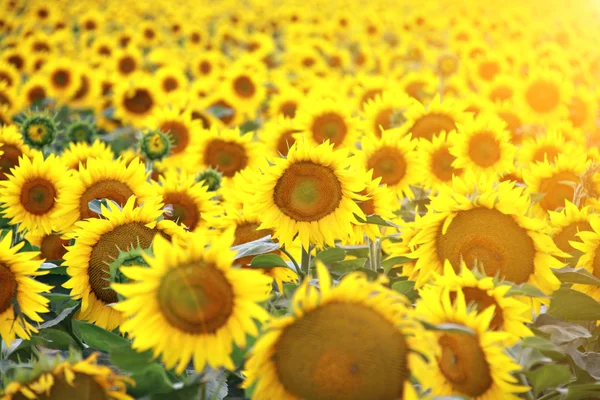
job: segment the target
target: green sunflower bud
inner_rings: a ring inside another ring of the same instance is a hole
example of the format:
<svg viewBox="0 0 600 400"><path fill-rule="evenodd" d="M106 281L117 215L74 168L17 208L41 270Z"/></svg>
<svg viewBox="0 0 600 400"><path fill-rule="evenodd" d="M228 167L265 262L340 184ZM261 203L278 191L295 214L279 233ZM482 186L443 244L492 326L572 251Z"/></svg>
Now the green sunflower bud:
<svg viewBox="0 0 600 400"><path fill-rule="evenodd" d="M96 137L97 131L95 126L91 123L87 121L81 120L73 122L67 126L66 133L68 140L75 143L84 142L89 144L93 143Z"/></svg>
<svg viewBox="0 0 600 400"><path fill-rule="evenodd" d="M52 144L56 137L58 129L54 118L46 114L38 114L27 116L20 125L20 129L24 142L33 148L40 150Z"/></svg>
<svg viewBox="0 0 600 400"><path fill-rule="evenodd" d="M144 134L143 135L140 141L141 152L147 160L158 161L169 156L172 144L171 139L169 135L158 130L151 130Z"/></svg>
<svg viewBox="0 0 600 400"><path fill-rule="evenodd" d="M203 182L203 186L208 186L208 191L214 191L218 190L221 186L222 178L222 174L218 171L212 168L208 168L199 174L197 178L197 182Z"/></svg>

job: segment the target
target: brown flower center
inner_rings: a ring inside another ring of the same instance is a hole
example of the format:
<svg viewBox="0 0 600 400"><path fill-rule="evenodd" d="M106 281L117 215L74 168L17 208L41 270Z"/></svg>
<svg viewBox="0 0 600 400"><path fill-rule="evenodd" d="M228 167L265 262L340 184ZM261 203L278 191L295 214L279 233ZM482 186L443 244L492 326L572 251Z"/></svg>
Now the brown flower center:
<svg viewBox="0 0 600 400"><path fill-rule="evenodd" d="M130 112L134 114L141 115L148 113L152 109L154 102L151 93L147 89L137 88L130 97L126 96L123 102L126 109Z"/></svg>
<svg viewBox="0 0 600 400"><path fill-rule="evenodd" d="M43 178L34 178L24 183L21 191L20 200L22 206L27 212L36 215L43 215L48 213L54 206L55 202L56 190L53 183Z"/></svg>
<svg viewBox="0 0 600 400"><path fill-rule="evenodd" d="M430 141L436 136L443 131L448 133L456 129L455 121L449 116L441 114L431 113L423 116L416 121L408 132L412 132L413 138L424 138Z"/></svg>
<svg viewBox="0 0 600 400"><path fill-rule="evenodd" d="M449 152L449 148L446 146L439 149L432 155L431 162L431 170L434 175L440 180L444 182L451 182L453 175L459 175L462 170L454 168L452 165L456 158Z"/></svg>
<svg viewBox="0 0 600 400"><path fill-rule="evenodd" d="M186 149L189 144L190 140L190 133L186 125L178 121L164 121L160 126L160 130L165 133L169 134L173 142L173 144L171 152L173 155L182 153Z"/></svg>
<svg viewBox="0 0 600 400"><path fill-rule="evenodd" d="M2 289L0 292L0 314L4 313L7 310L13 305L13 300L17 294L17 290L18 284L14 274L11 269L4 265L0 263L0 286Z"/></svg>
<svg viewBox="0 0 600 400"><path fill-rule="evenodd" d="M248 156L243 145L235 142L229 142L219 139L213 139L206 146L204 154L204 160L205 164L218 169L225 177L231 177L243 169L248 165Z"/></svg>
<svg viewBox="0 0 600 400"><path fill-rule="evenodd" d="M314 119L311 130L315 141L319 144L327 140L328 140L337 147L343 142L348 132L348 128L342 116L336 113L330 112L318 116Z"/></svg>
<svg viewBox="0 0 600 400"><path fill-rule="evenodd" d="M1 170L0 175L0 180L4 180L7 179L7 175L12 175L10 169L18 166L19 159L23 154L17 146L9 144L4 144L1 149L2 149L3 153L0 157L0 166Z"/></svg>
<svg viewBox="0 0 600 400"><path fill-rule="evenodd" d="M108 180L100 181L95 183L91 186L82 194L80 202L80 209L81 219L92 218L97 217L97 214L89 209L89 202L95 199L109 199L120 205L124 205L127 201L134 193L130 187L125 183L115 180L110 179Z"/></svg>
<svg viewBox="0 0 600 400"><path fill-rule="evenodd" d="M293 135L301 131L290 129L281 133L277 143L277 149L278 153L284 156L287 156L289 149L296 141Z"/></svg>
<svg viewBox="0 0 600 400"><path fill-rule="evenodd" d="M200 220L200 212L193 199L185 193L172 192L164 194L164 205L172 205L173 208L172 215L168 218L187 227L192 231L196 228Z"/></svg>
<svg viewBox="0 0 600 400"><path fill-rule="evenodd" d="M133 58L129 56L124 56L126 57L121 58L118 63L118 68L121 73L127 75L133 72L136 68L137 67L136 62Z"/></svg>
<svg viewBox="0 0 600 400"><path fill-rule="evenodd" d="M572 201L574 193L574 188L568 184L564 184L567 182L579 182L577 175L569 171L562 171L542 180L540 184L539 192L546 194L540 202L540 206L547 211L552 211L565 206L565 200Z"/></svg>
<svg viewBox="0 0 600 400"><path fill-rule="evenodd" d="M469 158L477 165L483 168L491 167L501 159L501 150L499 142L492 133L486 132L479 132L472 137L469 142L468 151Z"/></svg>
<svg viewBox="0 0 600 400"><path fill-rule="evenodd" d="M249 77L245 76L241 76L236 78L233 82L233 87L236 94L241 97L247 99L253 97L256 92L256 87L253 81Z"/></svg>
<svg viewBox="0 0 600 400"><path fill-rule="evenodd" d="M43 237L41 242L40 249L41 257L45 259L50 261L61 260L66 252L65 246L69 245L69 241L61 239L59 234L53 233Z"/></svg>
<svg viewBox="0 0 600 400"><path fill-rule="evenodd" d="M558 87L554 83L540 80L531 84L527 90L525 96L528 103L536 112L543 113L547 113L557 108L560 103L560 92Z"/></svg>
<svg viewBox="0 0 600 400"><path fill-rule="evenodd" d="M405 177L407 166L405 157L399 150L392 147L382 147L373 153L369 158L367 162L367 170L373 169L373 174L375 178L382 177L381 184L393 185L398 184Z"/></svg>

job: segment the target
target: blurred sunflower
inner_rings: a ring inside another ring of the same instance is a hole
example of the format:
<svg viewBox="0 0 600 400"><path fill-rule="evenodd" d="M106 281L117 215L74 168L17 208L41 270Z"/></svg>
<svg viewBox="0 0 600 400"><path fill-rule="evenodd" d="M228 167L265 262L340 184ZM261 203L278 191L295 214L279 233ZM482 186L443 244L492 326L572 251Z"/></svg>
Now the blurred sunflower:
<svg viewBox="0 0 600 400"><path fill-rule="evenodd" d="M141 126L146 118L148 118L165 100L156 81L148 75L144 74L136 74L132 80L123 80L114 87L113 102L116 117L135 126Z"/></svg>
<svg viewBox="0 0 600 400"><path fill-rule="evenodd" d="M268 318L268 313L257 303L267 299L270 291L270 279L256 271L232 268L234 252L229 249L232 242L232 232L228 231L220 237L208 242L206 232L195 232L186 243L185 248L169 242L161 237L156 238L153 248L154 257L143 256L150 267L126 267L121 270L133 282L128 284L113 284L113 288L126 299L114 307L128 318L120 327L133 338L133 346L137 351L152 350L155 357L160 356L166 367L181 374L192 360L195 370L202 371L207 364L213 368L224 367L231 370L235 369L231 356L234 344L243 349L246 345L246 335L257 336L258 332L255 320L263 322ZM178 351L166 350L165 345L170 343L172 337L178 337ZM153 333L148 335L150 326Z"/></svg>
<svg viewBox="0 0 600 400"><path fill-rule="evenodd" d="M575 128L580 128L586 131L593 130L596 125L596 117L598 113L598 101L590 90L582 87L577 87L574 92L568 105L569 113L569 119Z"/></svg>
<svg viewBox="0 0 600 400"><path fill-rule="evenodd" d="M568 117L568 110L567 106L570 101L572 93L572 87L557 72L542 69L532 71L526 81L522 83L520 91L520 97L521 103L527 110L527 117L531 122L546 123L549 121L557 121Z"/></svg>
<svg viewBox="0 0 600 400"><path fill-rule="evenodd" d="M113 330L126 320L122 313L109 305L118 302L117 293L109 287L111 281L119 280L121 271L111 271L109 264L115 260L121 251L128 251L134 247L148 249L157 235L169 238L177 237L182 238L186 232L172 221L164 220L157 221L163 214L162 205L156 197L147 201L141 206L135 207L135 197L131 196L122 209L110 202L107 208L102 205L102 218L92 218L78 223L73 235L76 243L68 247L63 261L70 279L62 285L69 290L73 299L82 299L80 311L76 314L76 318L90 322L108 330Z"/></svg>
<svg viewBox="0 0 600 400"><path fill-rule="evenodd" d="M246 118L255 119L259 107L266 97L266 91L264 85L266 78L264 72L255 66L249 68L243 65L243 61L239 61L226 70L223 84L229 93L228 97L236 104L236 110Z"/></svg>
<svg viewBox="0 0 600 400"><path fill-rule="evenodd" d="M405 399L416 399L417 395L409 379L418 364L419 353L428 354L429 350L423 340L424 334L415 319L410 305L404 298L377 282L369 282L363 274L355 273L346 276L337 286L333 286L328 270L318 262L317 273L320 291L305 280L295 293L292 302L292 315L282 317L271 320L252 350L246 363L246 376L245 387L254 387L253 398L289 400L307 398L347 399L352 398ZM421 383L429 383L429 378Z"/></svg>
<svg viewBox="0 0 600 400"><path fill-rule="evenodd" d="M88 159L92 158L102 160L106 162L111 162L114 158L114 154L110 148L105 142L96 139L91 145L85 142L70 142L68 147L64 149L60 157L62 161L68 169L78 171L80 166L86 167Z"/></svg>
<svg viewBox="0 0 600 400"><path fill-rule="evenodd" d="M295 143L300 132L294 119L288 118L280 115L265 122L261 129L259 136L260 141L265 144L267 150L276 156L286 156L291 146Z"/></svg>
<svg viewBox="0 0 600 400"><path fill-rule="evenodd" d="M522 165L534 164L538 162L543 162L546 160L550 163L554 163L559 154L566 154L581 153L583 149L577 149L573 142L567 141L561 131L557 129L549 129L545 135L529 138L524 140L519 150L518 157Z"/></svg>
<svg viewBox="0 0 600 400"><path fill-rule="evenodd" d="M401 92L393 90L385 90L382 94L377 95L373 98L366 101L364 105L363 114L364 119L362 130L367 134L380 138L382 130L388 130L396 127L400 127L405 121L404 113L413 103L408 96Z"/></svg>
<svg viewBox="0 0 600 400"><path fill-rule="evenodd" d="M114 73L121 78L126 78L142 69L142 54L136 47L131 46L124 49L119 49L115 50L111 57L112 59Z"/></svg>
<svg viewBox="0 0 600 400"><path fill-rule="evenodd" d="M590 207L586 206L579 208L574 204L567 200L563 209L559 211L549 211L550 223L550 227L552 230L552 239L560 250L571 255L577 251L573 246L571 242L576 242L580 243L582 240L578 232L588 232L593 230L590 224L594 209ZM570 259L563 259L567 263Z"/></svg>
<svg viewBox="0 0 600 400"><path fill-rule="evenodd" d="M436 96L429 104L427 108L420 103L415 102L407 111L405 115L406 121L401 128L405 134L411 133L415 139L425 139L430 141L436 136L443 132L449 133L457 128L457 124L463 123L467 121L469 116L464 111L466 105L460 103L455 100L447 100L442 103L440 97Z"/></svg>
<svg viewBox="0 0 600 400"><path fill-rule="evenodd" d="M289 118L295 118L298 109L303 101L304 97L300 91L287 83L286 84L277 84L277 93L270 97L268 105L268 113L272 118L276 118L280 115Z"/></svg>
<svg viewBox="0 0 600 400"><path fill-rule="evenodd" d="M67 103L76 93L81 82L81 72L79 64L67 59L50 59L43 67L41 73L44 73L49 83L50 93L51 97L54 98L61 103Z"/></svg>
<svg viewBox="0 0 600 400"><path fill-rule="evenodd" d="M458 287L453 291L446 287L440 292L434 285L421 291L421 299L417 305L416 312L427 322L434 325L445 323L457 324L472 332L462 332L434 331L435 340L437 344L434 348L435 360L429 368L419 368L414 371L420 380L431 383L432 393L436 396L445 396L458 394L466 397L489 400L494 399L520 399L514 394L529 391L528 387L520 385L517 378L512 375L522 367L503 351L509 335L502 331L490 331L496 307L489 307L478 313L467 308L467 300L463 289Z"/></svg>
<svg viewBox="0 0 600 400"><path fill-rule="evenodd" d="M424 175L420 177L420 182L423 187L436 192L439 185L443 185L452 184L452 180L454 176L461 176L464 171L462 168L456 168L452 165L457 158L450 153L450 148L455 145L457 133L453 131L448 134L444 132L436 136L430 141L424 139L420 139L418 145L419 156L421 159L422 172Z"/></svg>
<svg viewBox="0 0 600 400"><path fill-rule="evenodd" d="M24 156L32 157L35 151L30 149L24 142L17 126L15 125L5 125L0 127L0 141L2 154L0 156L0 180L5 180L12 174L11 169L18 166L20 158Z"/></svg>
<svg viewBox="0 0 600 400"><path fill-rule="evenodd" d="M576 268L583 268L597 278L600 278L600 268L598 265L600 245L600 219L596 214L591 214L588 220L590 228L584 231L583 230L576 234L577 239L569 242L572 247L582 253L577 263ZM600 301L600 288L596 285L574 284L573 289L587 294L597 301Z"/></svg>
<svg viewBox="0 0 600 400"><path fill-rule="evenodd" d="M61 163L59 158L51 154L45 159L41 153L36 153L31 159L26 156L21 157L18 166L11 170L12 174L8 176L8 180L0 181L3 190L0 198L3 208L2 213L5 218L11 219L11 225L16 225L18 230L41 231L48 234L52 231L53 223L52 215L57 209L56 197L66 186L65 178L67 175L65 166Z"/></svg>
<svg viewBox="0 0 600 400"><path fill-rule="evenodd" d="M52 361L45 358L33 367L36 372L25 381L8 383L4 391L4 400L34 399L69 399L81 398L82 394L90 398L113 400L134 400L131 396L127 395L127 384L134 383L131 379L123 376L117 375L110 367L96 364L100 353L94 353L84 360L63 360L59 357Z"/></svg>
<svg viewBox="0 0 600 400"><path fill-rule="evenodd" d="M302 131L302 135L313 144L318 145L328 140L336 148L347 147L352 149L359 137L359 133L357 129L357 120L352 115L351 109L347 103L341 99L334 100L330 98L318 98L307 100L298 111L296 119L298 128Z"/></svg>
<svg viewBox="0 0 600 400"><path fill-rule="evenodd" d="M196 182L195 177L184 172L175 172L167 171L164 176L160 176L157 184L155 184L156 192L161 198L162 203L173 208L164 217L184 226L191 231L209 228L215 223L214 219L218 216L221 210L216 201L212 199L214 195L203 182Z"/></svg>
<svg viewBox="0 0 600 400"><path fill-rule="evenodd" d="M482 114L464 124L458 125L458 133L455 141L450 149L450 153L457 158L451 165L455 168L468 169L476 173L493 174L501 174L513 167L516 149L510 142L510 134L504 127L504 123L492 114Z"/></svg>
<svg viewBox="0 0 600 400"><path fill-rule="evenodd" d="M25 239L31 244L38 247L40 252L38 258L51 262L62 262L63 257L66 252L65 246L70 245L70 240L62 238L60 234L55 232L48 233L44 233L38 230L34 231L30 231L25 234Z"/></svg>
<svg viewBox="0 0 600 400"><path fill-rule="evenodd" d="M37 270L42 262L34 260L39 253L19 251L26 245L24 241L12 246L13 232L9 231L0 241L0 284L2 288L0 295L0 338L9 346L14 342L16 337L27 340L32 333L38 332L32 323L39 323L44 320L38 314L49 312L47 306L49 302L41 293L50 291L52 287L37 281L33 278L47 273Z"/></svg>
<svg viewBox="0 0 600 400"><path fill-rule="evenodd" d="M44 77L40 75L34 75L29 79L20 87L19 92L20 99L19 102L19 108L29 108L42 106L44 101L48 99L52 96L52 91L50 87L50 82Z"/></svg>
<svg viewBox="0 0 600 400"><path fill-rule="evenodd" d="M58 192L57 207L54 215L57 231L64 233L69 232L77 221L98 216L89 207L89 202L96 199L107 199L123 206L131 196L135 195L140 202L144 202L156 194L151 185L146 182L147 173L143 164L136 158L128 165L122 160L109 161L104 159L88 158L85 167L81 166L77 171L73 171L72 178L67 181L63 190Z"/></svg>
<svg viewBox="0 0 600 400"><path fill-rule="evenodd" d="M327 142L318 146L314 146L300 139L290 149L286 157L269 160L274 164L262 171L255 171L255 199L249 206L251 214L260 215L262 222L260 229L273 229L275 238L285 246L292 244L294 238L297 234L303 247L308 248L310 244L323 245L333 245L335 239L346 239L352 232L352 223L355 219L354 214L365 219L364 214L355 201L364 198L359 194L364 188L364 182L351 167L352 160L348 158L346 150L333 151L333 146Z"/></svg>
<svg viewBox="0 0 600 400"><path fill-rule="evenodd" d="M414 194L410 185L417 185L420 181L419 171L422 169L419 160L418 152L415 149L417 144L417 140L412 140L411 135L402 136L399 128L383 131L381 138L365 136L361 142L362 151L357 151L356 154L361 166L367 171L373 170L373 178L381 178L381 183L401 197L413 198Z"/></svg>
<svg viewBox="0 0 600 400"><path fill-rule="evenodd" d="M193 120L189 110L182 112L174 107L169 106L162 108L158 108L144 121L144 125L148 128L153 129L157 129L164 133L168 134L172 142L171 152L168 161L169 164L179 167L177 163L181 162L182 158L188 154L192 147L197 146L201 136L199 121Z"/></svg>
<svg viewBox="0 0 600 400"><path fill-rule="evenodd" d="M19 71L14 65L7 62L3 60L0 60L0 82L5 82L8 87L18 87L21 82L21 76Z"/></svg>

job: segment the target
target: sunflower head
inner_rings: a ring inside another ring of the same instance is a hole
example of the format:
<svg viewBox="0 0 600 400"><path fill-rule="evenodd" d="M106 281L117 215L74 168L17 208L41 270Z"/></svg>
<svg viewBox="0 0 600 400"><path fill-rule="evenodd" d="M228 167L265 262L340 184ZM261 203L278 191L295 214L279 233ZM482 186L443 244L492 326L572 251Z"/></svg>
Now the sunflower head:
<svg viewBox="0 0 600 400"><path fill-rule="evenodd" d="M33 148L42 149L52 144L56 137L58 129L57 124L53 117L52 117L47 114L35 114L26 117L20 125L20 129L24 142Z"/></svg>
<svg viewBox="0 0 600 400"><path fill-rule="evenodd" d="M142 135L140 142L140 150L143 156L148 160L155 161L159 161L169 156L172 144L169 134L159 131L161 130L150 130Z"/></svg>
<svg viewBox="0 0 600 400"><path fill-rule="evenodd" d="M222 177L223 177L222 173L215 169L209 167L200 173L197 178L197 182L203 182L203 186L207 186L209 191L217 191L221 187L222 181Z"/></svg>
<svg viewBox="0 0 600 400"><path fill-rule="evenodd" d="M92 144L96 138L97 132L96 127L90 122L82 120L78 120L80 121L75 121L69 124L66 129L66 135L69 141L73 143L85 143Z"/></svg>

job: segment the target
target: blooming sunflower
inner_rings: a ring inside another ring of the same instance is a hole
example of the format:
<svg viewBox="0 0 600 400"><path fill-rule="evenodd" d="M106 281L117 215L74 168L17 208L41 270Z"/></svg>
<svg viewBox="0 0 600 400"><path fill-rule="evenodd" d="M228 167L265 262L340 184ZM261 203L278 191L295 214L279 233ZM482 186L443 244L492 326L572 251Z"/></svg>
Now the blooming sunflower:
<svg viewBox="0 0 600 400"><path fill-rule="evenodd" d="M328 270L319 262L317 268L320 291L306 281L296 290L292 303L292 315L282 317L271 320L251 351L246 364L246 387L254 386L253 397L258 400L269 399L293 400L298 399L341 399L358 398L395 399L416 399L417 395L409 379L420 357L417 353L428 354L427 346L423 346L423 331L415 319L410 305L404 298L377 282L369 282L362 273L353 273L343 278L334 288Z"/></svg>
<svg viewBox="0 0 600 400"><path fill-rule="evenodd" d="M289 118L295 118L298 109L303 101L303 95L299 90L288 84L282 84L277 86L277 93L272 96L269 100L268 107L268 113L271 117L275 118L280 115Z"/></svg>
<svg viewBox="0 0 600 400"><path fill-rule="evenodd" d="M228 231L219 238L215 238L209 243L205 232L192 233L184 248L160 237L156 238L153 248L154 257L143 256L150 267L127 267L122 269L124 275L131 279L133 283L123 284L113 284L113 288L126 299L114 307L127 317L121 328L133 338L133 347L140 351L152 349L155 358L160 355L165 365L181 374L192 359L196 371L202 371L207 364L214 368L223 367L231 370L235 368L231 356L234 344L243 349L246 345L246 335L256 336L258 332L254 319L265 322L269 314L257 303L268 299L271 280L257 271L232 268L234 252L229 249L232 242L232 231ZM178 337L178 351L167 348L173 337Z"/></svg>
<svg viewBox="0 0 600 400"><path fill-rule="evenodd" d="M515 145L519 145L528 135L528 128L526 124L526 118L522 110L514 105L516 104L512 102L504 102L500 103L495 103L491 106L490 111L495 113L498 117L504 121L506 125L506 129L511 133L511 142Z"/></svg>
<svg viewBox="0 0 600 400"><path fill-rule="evenodd" d="M594 129L596 125L596 117L598 110L598 101L590 90L583 87L577 87L574 92L568 105L569 113L569 119L575 128L579 128L585 131L589 131Z"/></svg>
<svg viewBox="0 0 600 400"><path fill-rule="evenodd" d="M461 168L456 168L452 165L457 158L450 153L450 148L455 145L457 133L454 131L447 134L443 132L436 136L430 141L421 138L418 145L419 155L421 159L422 172L424 175L420 177L420 182L424 188L437 192L439 185L443 185L452 184L452 178L455 176L461 176L464 170Z"/></svg>
<svg viewBox="0 0 600 400"><path fill-rule="evenodd" d="M38 230L34 231L30 231L25 233L25 238L30 244L39 248L40 253L38 258L51 262L55 262L62 261L63 257L66 252L65 246L70 245L70 240L62 238L60 234L55 232L47 233L43 233Z"/></svg>
<svg viewBox="0 0 600 400"><path fill-rule="evenodd" d="M161 198L163 203L168 206L170 205L173 209L165 217L179 224L184 226L191 231L212 227L214 220L221 211L216 201L212 199L213 193L208 191L208 186L205 186L203 182L196 182L195 177L184 172L173 172L167 171L164 176L159 176L159 183L155 184L156 192Z"/></svg>
<svg viewBox="0 0 600 400"><path fill-rule="evenodd" d="M134 46L130 46L124 49L119 49L114 52L111 57L113 61L113 69L116 75L122 78L128 77L138 71L142 68L142 55L139 49Z"/></svg>
<svg viewBox="0 0 600 400"><path fill-rule="evenodd" d="M0 286L2 290L0 294L0 337L9 347L16 337L29 340L31 333L37 331L30 321L38 323L44 321L38 314L48 312L47 304L50 301L39 293L51 291L52 287L37 281L32 277L43 275L47 272L38 271L41 262L35 259L39 252L19 252L25 244L24 240L11 248L13 233L9 231L0 242ZM18 309L14 307L18 304Z"/></svg>
<svg viewBox="0 0 600 400"><path fill-rule="evenodd" d="M132 79L124 79L114 86L113 103L115 109L115 116L123 121L136 126L141 126L144 122L163 101L158 83L148 75L140 73L135 75Z"/></svg>
<svg viewBox="0 0 600 400"><path fill-rule="evenodd" d="M51 91L49 85L49 83L45 77L41 75L34 75L24 83L20 89L20 99L19 101L21 108L26 108L42 104L43 101L51 97Z"/></svg>
<svg viewBox="0 0 600 400"><path fill-rule="evenodd" d="M543 293L550 294L561 284L551 271L555 268L560 268L563 264L553 256L566 257L545 233L546 225L543 221L527 216L531 201L529 196L522 187L516 187L510 182L495 183L491 177L479 176L469 173L460 178L454 178L453 186L442 186L437 196L432 198L429 211L419 222L417 227L419 231L409 245L415 251L409 257L418 259L414 267L419 270L418 287L428 281L431 272L441 273L445 261L448 260L457 271L463 259L469 268L478 267L488 275L519 284L527 282L536 285ZM536 307L546 300L534 299Z"/></svg>
<svg viewBox="0 0 600 400"><path fill-rule="evenodd" d="M290 148L296 141L297 136L301 131L297 126L297 124L294 119L288 118L280 115L265 122L259 134L259 138L265 145L272 155L278 156L276 155L286 156Z"/></svg>
<svg viewBox="0 0 600 400"><path fill-rule="evenodd" d="M396 90L385 90L382 94L378 95L371 99L367 100L364 105L363 114L364 119L362 129L365 133L380 138L382 130L387 130L392 128L401 126L405 122L404 117L404 113L413 103L407 95Z"/></svg>
<svg viewBox="0 0 600 400"><path fill-rule="evenodd" d="M382 178L373 178L373 169L365 174L361 174L365 180L365 188L360 194L366 197L364 200L357 200L358 205L363 212L365 216L373 215L377 215L388 221L395 219L394 211L400 209L400 204L397 199L395 192L391 190L385 185L380 185ZM377 237L382 237L381 227L374 224L355 224L353 227L353 233L348 241L352 244L361 244L365 242L365 236L373 240Z"/></svg>
<svg viewBox="0 0 600 400"><path fill-rule="evenodd" d="M348 104L340 99L334 100L330 98L318 98L304 102L302 107L298 109L296 120L298 127L302 132L302 135L313 144L318 145L328 140L336 148L347 147L352 149L358 139L357 120L352 116L351 109Z"/></svg>
<svg viewBox="0 0 600 400"><path fill-rule="evenodd" d="M18 167L12 169L12 175L8 175L8 179L0 182L3 189L0 200L4 208L2 212L3 216L11 219L11 225L18 225L18 230L39 230L46 234L52 232L53 220L52 215L57 209L56 197L65 187L66 168L55 155L50 155L45 159L41 153L36 153L31 159L25 156L21 157Z"/></svg>
<svg viewBox="0 0 600 400"><path fill-rule="evenodd" d="M592 231L590 220L593 212L593 208L586 206L579 208L574 204L569 201L565 201L565 206L562 210L557 212L553 211L548 212L550 219L550 226L552 230L552 238L559 249L565 253L571 254L577 251L570 242L582 242L578 232L587 232ZM569 262L566 258L565 262Z"/></svg>
<svg viewBox="0 0 600 400"><path fill-rule="evenodd" d="M513 344L521 338L532 335L532 331L525 325L532 322L531 310L525 303L507 295L512 286L500 283L496 285L494 278L478 276L468 269L463 261L457 273L448 260L444 265L443 274L434 276L432 285L428 285L421 291L439 299L443 298L443 293L449 289L451 302L456 301L457 291L462 290L467 306L472 305L479 314L490 307L494 307L494 314L489 326L489 330L507 332L511 337L508 343Z"/></svg>
<svg viewBox="0 0 600 400"><path fill-rule="evenodd" d="M430 103L427 108L420 103L416 102L408 109L405 115L407 120L401 128L403 133L408 134L410 132L415 139L423 138L430 141L436 136L443 132L449 133L457 128L457 123L465 123L469 116L463 111L467 106L453 99L448 99L442 103L440 97L436 96Z"/></svg>
<svg viewBox="0 0 600 400"><path fill-rule="evenodd" d="M526 165L547 161L553 163L558 155L562 153L567 154L580 153L584 150L576 149L574 143L566 139L560 130L550 128L545 135L525 139L519 149L518 158L522 165Z"/></svg>
<svg viewBox="0 0 600 400"><path fill-rule="evenodd" d="M114 158L114 154L107 144L97 139L91 145L85 142L69 143L69 147L65 149L61 155L61 160L69 169L77 171L79 170L80 165L85 168L87 165L87 161L92 158L105 161L103 162L111 162Z"/></svg>
<svg viewBox="0 0 600 400"><path fill-rule="evenodd" d="M7 400L32 399L73 399L80 398L84 395L89 398L112 400L134 400L131 396L127 395L127 383L134 384L131 379L116 374L109 366L97 365L98 353L94 353L86 359L78 361L57 359L50 363L52 369L39 371L39 366L34 364L34 369L37 373L24 382L11 382L5 387L2 399Z"/></svg>
<svg viewBox="0 0 600 400"><path fill-rule="evenodd" d="M535 164L531 164L528 169L524 170L524 179L530 192L544 194L544 197L538 202L533 205L532 209L541 217L545 217L549 211L554 211L565 206L565 200L573 201L575 191L575 187L580 181L580 177L585 171L589 164L584 154L577 156L573 154L560 154L555 158L555 162L552 164L547 160Z"/></svg>
<svg viewBox="0 0 600 400"><path fill-rule="evenodd" d="M458 134L455 142L449 152L456 157L452 165L455 168L468 169L476 173L493 174L501 174L513 167L516 148L510 142L510 133L505 129L503 121L491 114L482 114L464 124L458 125Z"/></svg>
<svg viewBox="0 0 600 400"><path fill-rule="evenodd" d="M172 101L176 102L180 100L185 92L189 85L189 82L184 70L180 67L175 65L168 65L170 66L165 66L158 69L155 74L155 78L159 81L162 94Z"/></svg>
<svg viewBox="0 0 600 400"><path fill-rule="evenodd" d="M77 91L81 81L80 72L80 66L67 59L53 58L46 63L41 71L48 79L51 97L62 103L66 103L74 96Z"/></svg>
<svg viewBox="0 0 600 400"><path fill-rule="evenodd" d="M517 378L511 375L521 368L504 350L509 334L502 331L491 331L490 326L494 318L495 306L490 306L481 312L471 311L467 308L467 299L462 288L458 287L453 290L449 287L440 290L433 285L421 291L421 299L417 304L416 313L427 322L435 325L445 323L460 324L473 333L460 332L435 331L434 336L436 344L434 361L429 368L419 368L414 371L420 380L431 383L432 393L437 396L445 396L459 394L466 397L485 400L498 399L520 399L514 394L526 391L530 388L519 385Z"/></svg>
<svg viewBox="0 0 600 400"><path fill-rule="evenodd" d="M237 110L247 118L254 118L261 103L266 98L266 91L264 87L265 75L263 70L257 67L251 68L247 68L242 61L238 61L237 63L227 70L223 84L229 93L228 97L235 102Z"/></svg>
<svg viewBox="0 0 600 400"><path fill-rule="evenodd" d="M412 71L403 76L399 83L399 85L407 95L416 100L420 104L424 104L430 101L438 91L440 80L434 72L430 70L422 70L418 71Z"/></svg>
<svg viewBox="0 0 600 400"><path fill-rule="evenodd" d="M572 87L561 76L558 72L547 69L548 70L532 71L527 79L522 85L520 92L520 102L527 110L527 116L529 120L533 122L546 123L550 121L558 121L569 117L567 105L568 106L572 93Z"/></svg>
<svg viewBox="0 0 600 400"><path fill-rule="evenodd" d="M255 200L249 205L251 213L261 216L262 223L259 229L273 229L273 236L286 246L292 243L294 236L298 235L302 245L307 249L310 244L325 245L333 245L335 239L346 239L351 233L355 214L362 218L366 217L354 199L363 199L358 193L364 189L364 182L350 166L352 161L345 150L333 151L333 145L327 141L318 147L299 139L290 149L286 158L278 158L270 161L274 164L262 171L256 171Z"/></svg>
<svg viewBox="0 0 600 400"><path fill-rule="evenodd" d="M240 171L248 167L255 166L265 154L261 150L262 144L253 140L251 133L242 134L238 128L229 129L227 128L222 129L213 128L204 132L196 145L190 149L188 154L191 165L195 167L199 165L214 168L221 172L225 178L230 178Z"/></svg>
<svg viewBox="0 0 600 400"><path fill-rule="evenodd" d="M488 99L493 102L497 102L501 103L513 100L518 89L518 80L513 75L507 74L502 74L497 76L485 86L485 92Z"/></svg>
<svg viewBox="0 0 600 400"><path fill-rule="evenodd" d="M181 162L182 158L191 147L196 145L201 136L200 129L200 122L192 119L191 112L187 111L181 112L177 109L169 106L155 110L144 122L145 126L151 129L157 129L164 133L168 133L172 141L172 146L171 155L168 159L173 166L180 166L175 164Z"/></svg>
<svg viewBox="0 0 600 400"><path fill-rule="evenodd" d="M20 158L24 156L32 157L34 153L23 141L17 125L11 125L0 126L0 141L2 153L0 156L0 180L8 179L11 174L11 169L18 166Z"/></svg>
<svg viewBox="0 0 600 400"><path fill-rule="evenodd" d="M136 246L145 249L150 247L155 237L159 236L183 238L185 231L173 222L165 219L156 222L163 214L164 210L156 197L149 200L139 207L135 207L135 197L131 196L122 209L110 202L108 207L102 206L102 218L92 218L78 223L73 235L76 244L67 247L67 251L64 257L64 263L71 278L62 285L71 290L70 295L76 299L82 299L81 309L76 317L82 320L86 320L108 330L113 330L123 322L124 318L119 311L109 305L119 301L116 292L108 287L112 277L109 265L119 254L119 250L126 251Z"/></svg>
<svg viewBox="0 0 600 400"><path fill-rule="evenodd" d="M5 82L8 87L16 87L20 85L21 79L19 70L13 65L3 60L0 60L0 82Z"/></svg>
<svg viewBox="0 0 600 400"><path fill-rule="evenodd" d="M381 138L365 136L361 142L362 151L357 151L356 155L361 165L366 171L373 170L373 176L376 178L381 178L381 183L387 185L388 189L393 191L399 196L404 196L408 198L414 198L411 185L416 185L420 180L419 172L421 168L418 154L416 150L417 141L412 139L410 134L402 137L400 127L382 132Z"/></svg>
<svg viewBox="0 0 600 400"><path fill-rule="evenodd" d="M597 215L593 214L588 218L589 230L582 230L577 233L577 239L569 242L573 248L582 252L576 267L585 269L595 277L600 279L600 258L598 255L600 252L600 219ZM600 288L596 285L574 284L573 289L586 293L597 301L600 301Z"/></svg>
<svg viewBox="0 0 600 400"><path fill-rule="evenodd" d="M69 232L76 221L97 216L89 207L89 202L95 199L109 199L120 205L125 204L130 196L135 195L142 203L155 194L151 185L146 182L147 175L144 165L136 158L127 165L124 160L111 161L92 158L88 158L86 166L81 165L78 171L73 171L72 177L58 194L57 202L58 206L54 214L57 231L64 233Z"/></svg>

